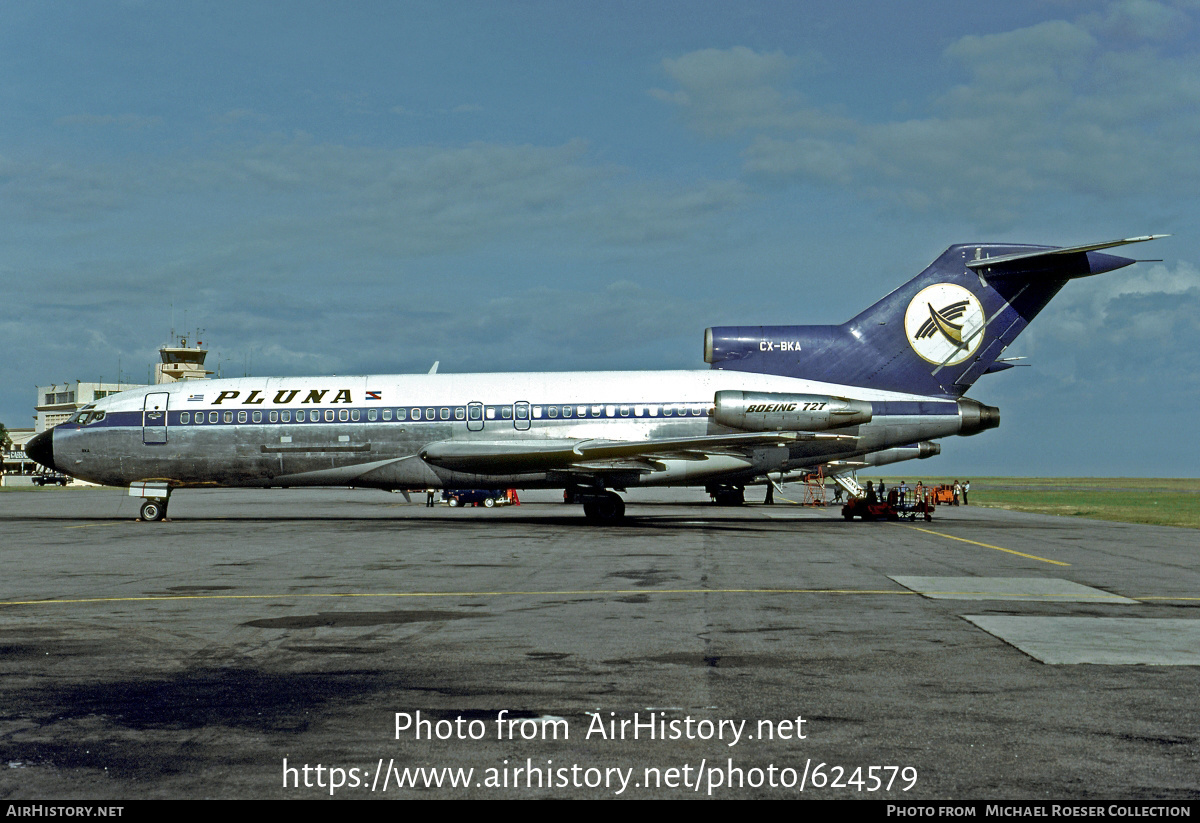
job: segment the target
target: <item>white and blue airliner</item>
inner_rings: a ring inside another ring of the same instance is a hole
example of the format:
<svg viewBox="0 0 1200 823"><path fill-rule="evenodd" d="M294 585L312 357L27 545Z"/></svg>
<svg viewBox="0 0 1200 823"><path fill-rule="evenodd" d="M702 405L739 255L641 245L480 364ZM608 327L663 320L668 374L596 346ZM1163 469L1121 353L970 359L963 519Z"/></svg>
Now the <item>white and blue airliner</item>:
<svg viewBox="0 0 1200 823"><path fill-rule="evenodd" d="M717 327L705 331L706 370L244 378L178 382L121 392L84 407L69 420L29 440L25 452L40 464L88 481L128 487L142 502L142 519L162 520L174 490L201 487L359 486L391 490L438 488L561 488L569 491L591 521L614 521L625 514L619 491L642 486L704 486L722 503L741 503L745 486L820 468L833 477L858 467L938 454L937 438L978 433L999 425L999 410L963 396L979 377L1013 367L1003 352L1068 280L1120 269L1136 261L1099 250L1154 239L1155 235L1064 248L1005 244L963 244L950 247L919 275L849 321L831 326Z"/></svg>

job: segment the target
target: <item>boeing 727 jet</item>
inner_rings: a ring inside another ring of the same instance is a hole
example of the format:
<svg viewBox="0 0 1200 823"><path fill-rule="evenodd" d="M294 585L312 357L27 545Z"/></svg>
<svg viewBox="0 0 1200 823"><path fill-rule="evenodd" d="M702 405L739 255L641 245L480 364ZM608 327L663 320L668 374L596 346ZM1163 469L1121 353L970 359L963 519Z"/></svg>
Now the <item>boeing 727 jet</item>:
<svg viewBox="0 0 1200 823"><path fill-rule="evenodd" d="M615 521L625 514L620 491L642 486L705 486L722 502L741 502L744 486L822 467L835 478L858 467L936 455L939 437L976 434L999 425L999 410L964 396L979 377L1013 367L1003 352L1069 280L1112 271L1137 262L1099 250L1160 238L1154 235L1065 248L1006 244L952 245L919 275L840 326L710 327L703 341L708 370L668 371L247 378L189 381L128 390L87 405L66 422L29 440L25 453L45 466L92 482L128 487L131 495L143 498L142 519L162 520L172 492L191 487L357 486L393 490L433 488L568 488L590 521Z"/></svg>

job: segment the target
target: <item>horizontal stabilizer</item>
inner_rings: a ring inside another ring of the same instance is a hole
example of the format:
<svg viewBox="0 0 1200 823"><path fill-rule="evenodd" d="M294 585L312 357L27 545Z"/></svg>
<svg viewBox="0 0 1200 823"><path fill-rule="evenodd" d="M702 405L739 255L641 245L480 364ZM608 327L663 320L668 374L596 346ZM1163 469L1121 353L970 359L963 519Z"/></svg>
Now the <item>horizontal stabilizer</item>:
<svg viewBox="0 0 1200 823"><path fill-rule="evenodd" d="M989 270L993 275L1028 270L1028 265L1012 265L1021 262L1027 264L1034 261L1054 265L1054 259L1070 255L1077 255L1130 244L1144 242L1169 236L1170 235L1149 235L1070 247L1033 249L992 257L983 256L967 261L966 266L974 271ZM1093 265L1086 274L1096 274L1134 262L1119 258L1100 255L1095 258L1096 262L1103 261L1100 266ZM1119 265L1115 261L1122 261ZM1113 262L1107 263L1110 258Z"/></svg>

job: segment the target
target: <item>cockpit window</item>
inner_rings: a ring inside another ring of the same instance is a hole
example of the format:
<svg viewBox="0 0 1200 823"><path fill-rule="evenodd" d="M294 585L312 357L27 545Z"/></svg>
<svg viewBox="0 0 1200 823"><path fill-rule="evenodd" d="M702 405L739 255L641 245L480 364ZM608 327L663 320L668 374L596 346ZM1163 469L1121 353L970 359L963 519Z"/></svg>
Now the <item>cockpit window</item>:
<svg viewBox="0 0 1200 823"><path fill-rule="evenodd" d="M68 418L67 422L82 425L86 424L89 419L91 410L94 408L94 404L89 404L85 406L72 416Z"/></svg>

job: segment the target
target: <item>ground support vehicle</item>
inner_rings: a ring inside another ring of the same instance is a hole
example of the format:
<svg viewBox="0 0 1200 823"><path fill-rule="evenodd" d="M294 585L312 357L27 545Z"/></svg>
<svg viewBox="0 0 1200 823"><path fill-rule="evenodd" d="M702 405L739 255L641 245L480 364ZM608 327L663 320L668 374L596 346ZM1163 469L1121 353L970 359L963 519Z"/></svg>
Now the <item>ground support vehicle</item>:
<svg viewBox="0 0 1200 823"><path fill-rule="evenodd" d="M898 521L902 519L915 520L919 515L927 522L932 521L933 504L924 502L901 504L889 502L869 502L864 498L852 497L842 508L842 517L848 521L858 517L865 521L876 521L881 520Z"/></svg>
<svg viewBox="0 0 1200 823"><path fill-rule="evenodd" d="M939 504L954 505L955 501L953 487L951 484L944 484L934 487L930 492L930 497L932 502Z"/></svg>
<svg viewBox="0 0 1200 823"><path fill-rule="evenodd" d="M448 503L450 507L471 506L482 505L489 508L499 504L505 504L509 502L506 490L494 490L466 489L464 490L447 490L442 496Z"/></svg>

